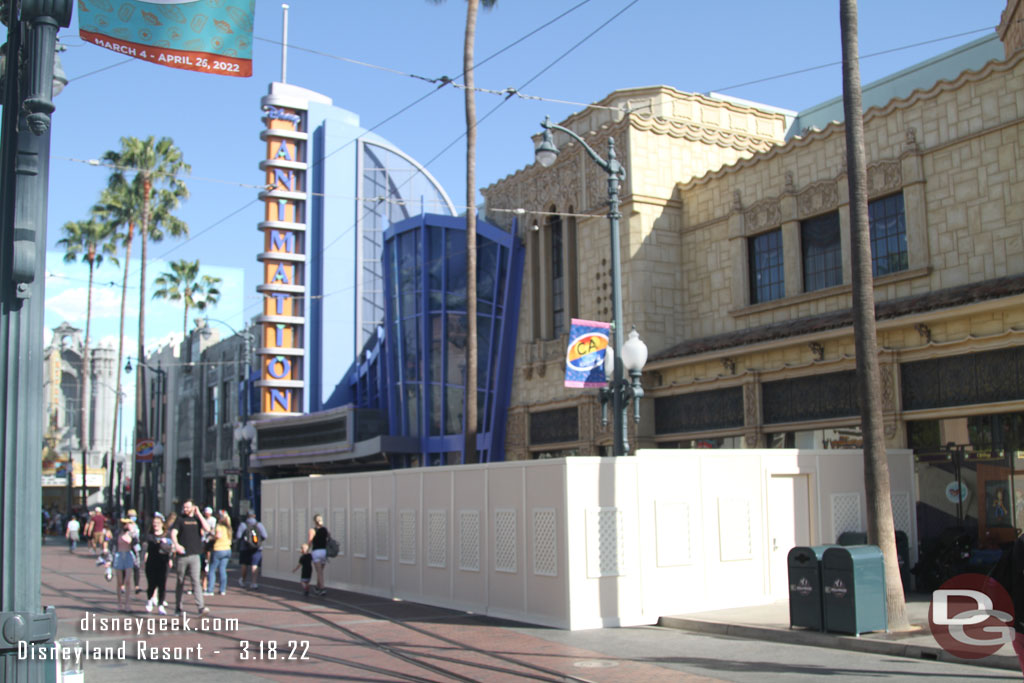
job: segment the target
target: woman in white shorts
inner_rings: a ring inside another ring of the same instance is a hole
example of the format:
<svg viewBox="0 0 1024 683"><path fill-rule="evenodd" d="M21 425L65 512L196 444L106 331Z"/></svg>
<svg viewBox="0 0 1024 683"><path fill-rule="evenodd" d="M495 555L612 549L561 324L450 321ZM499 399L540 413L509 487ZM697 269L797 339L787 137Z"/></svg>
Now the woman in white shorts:
<svg viewBox="0 0 1024 683"><path fill-rule="evenodd" d="M327 542L330 537L329 531L323 524L322 515L316 514L313 518L314 526L308 531L308 542L311 549L312 562L316 572L317 582L314 591L317 595L323 596L326 592L324 588L324 569L327 559Z"/></svg>
<svg viewBox="0 0 1024 683"><path fill-rule="evenodd" d="M135 566L135 557L132 551L135 542L134 523L128 517L120 520L121 525L117 532L113 568L116 572L117 578L117 587L118 607L120 611L129 612L129 602L133 593L132 587L127 584L133 582L132 578Z"/></svg>

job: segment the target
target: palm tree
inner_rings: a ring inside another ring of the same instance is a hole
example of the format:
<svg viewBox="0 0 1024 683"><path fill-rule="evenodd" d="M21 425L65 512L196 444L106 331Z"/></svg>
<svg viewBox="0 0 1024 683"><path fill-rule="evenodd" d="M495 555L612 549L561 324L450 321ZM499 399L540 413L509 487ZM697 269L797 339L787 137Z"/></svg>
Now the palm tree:
<svg viewBox="0 0 1024 683"><path fill-rule="evenodd" d="M171 270L162 274L155 279L154 284L160 288L153 292L153 298L184 302L183 328L183 338L187 337L187 328L188 312L190 308L203 310L218 303L221 294L217 287L221 282L221 278L199 274L200 265L199 260L191 261L181 259L170 264Z"/></svg>
<svg viewBox="0 0 1024 683"><path fill-rule="evenodd" d="M111 240L116 231L114 227L99 220L94 215L85 220L67 222L62 228L64 236L56 243L65 249L64 261L70 263L81 260L87 263L89 270L87 297L87 312L82 365L80 438L82 448L89 451L92 447L92 439L88 433L90 417L90 357L89 352L91 324L91 315L94 271L97 266L101 265L105 257L117 264L115 244Z"/></svg>
<svg viewBox="0 0 1024 683"><path fill-rule="evenodd" d="M124 357L123 339L124 337L129 267L136 225L140 223L143 204L141 200L142 184L138 176L129 183L123 176L113 178L101 195L100 202L93 208L96 215L116 228L125 228L124 232L114 234L114 241L120 242L125 251L124 271L123 275L117 362L116 368L120 368ZM152 213L150 221L159 225L169 220L178 220L169 214L179 203L173 192L166 189L160 189L150 206ZM112 452L116 452L119 414L115 410L112 433ZM119 401L122 390L121 374L118 370L116 389Z"/></svg>
<svg viewBox="0 0 1024 683"><path fill-rule="evenodd" d="M135 172L134 182L139 184L138 199L140 206L138 226L142 237L140 287L139 326L137 357L140 361L137 379L136 404L136 422L142 433L146 432L145 410L142 404L145 368L141 361L145 356L145 300L147 249L149 241L160 242L166 233L176 237L189 234L187 225L171 213L188 195L188 189L177 174L190 172L190 166L183 161L181 152L167 136L156 140L152 135L143 140L133 137L121 137L121 151L107 151L102 158L116 168L110 179L110 185L126 184L125 172ZM165 187L154 194L154 189L160 185Z"/></svg>
<svg viewBox="0 0 1024 683"><path fill-rule="evenodd" d="M140 207L137 197L138 185L124 182L123 178L116 183L112 182L101 194L100 200L93 209L94 213L112 227L115 231L112 241L115 245L120 242L125 251L121 300L117 364L115 365L117 402L121 402L122 386L120 367L123 357L123 347L127 294L128 274L134 233L138 218L137 212ZM115 408L113 416L113 424L111 442L111 452L116 454L119 416L120 411ZM115 232L121 228L125 228L125 232Z"/></svg>
<svg viewBox="0 0 1024 683"><path fill-rule="evenodd" d="M467 298L467 361L465 427L465 462L477 462L478 386L477 291L476 216L476 129L477 125L475 101L474 56L475 32L479 6L489 9L496 5L497 0L467 0L467 13L463 55L465 87L465 113L467 132L466 182ZM445 0L431 0L439 4Z"/></svg>
<svg viewBox="0 0 1024 683"><path fill-rule="evenodd" d="M870 245L862 99L858 59L857 0L840 0L843 89L851 235L852 289L857 385L861 411L869 542L879 546L883 552L889 629L906 631L909 626L898 564L891 504L889 472L884 437L881 400L882 392L875 322L875 312Z"/></svg>

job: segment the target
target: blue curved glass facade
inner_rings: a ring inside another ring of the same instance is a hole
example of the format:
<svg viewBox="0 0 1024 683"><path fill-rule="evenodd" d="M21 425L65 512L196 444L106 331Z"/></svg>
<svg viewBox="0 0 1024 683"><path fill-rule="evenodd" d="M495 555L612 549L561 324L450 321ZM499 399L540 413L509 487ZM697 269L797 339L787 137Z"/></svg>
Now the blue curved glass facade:
<svg viewBox="0 0 1024 683"><path fill-rule="evenodd" d="M393 465L448 464L465 463L463 425L466 395L466 344L467 340L465 219L426 213L392 225L384 234L384 272L386 296L384 370L378 381L386 382L386 391L380 392L386 408L390 435L412 437L419 443L418 452L392 459ZM482 462L503 460L505 419L510 392L523 264L523 249L514 235L486 222L477 221L478 365L478 448Z"/></svg>

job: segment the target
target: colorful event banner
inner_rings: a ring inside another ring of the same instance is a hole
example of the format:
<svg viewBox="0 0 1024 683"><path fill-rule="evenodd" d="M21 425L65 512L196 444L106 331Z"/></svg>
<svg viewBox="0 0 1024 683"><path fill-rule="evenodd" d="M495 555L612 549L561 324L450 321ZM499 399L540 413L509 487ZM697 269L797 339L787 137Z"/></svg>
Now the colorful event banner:
<svg viewBox="0 0 1024 683"><path fill-rule="evenodd" d="M83 40L125 55L174 68L238 77L252 76L252 38L255 0L78 0L79 33Z"/></svg>
<svg viewBox="0 0 1024 683"><path fill-rule="evenodd" d="M609 344L610 323L572 319L566 359L566 372L564 386L574 388L601 387L607 384L604 374L604 366L605 352Z"/></svg>

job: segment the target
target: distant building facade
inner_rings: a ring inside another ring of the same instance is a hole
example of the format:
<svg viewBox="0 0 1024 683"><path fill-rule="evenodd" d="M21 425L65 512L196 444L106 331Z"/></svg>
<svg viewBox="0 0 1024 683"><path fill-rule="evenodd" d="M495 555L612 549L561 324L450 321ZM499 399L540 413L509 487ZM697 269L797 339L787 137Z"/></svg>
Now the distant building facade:
<svg viewBox="0 0 1024 683"><path fill-rule="evenodd" d="M80 504L83 460L88 494L94 502L105 501L103 488L108 486L108 467L120 456L120 441L113 432L115 414L119 406L116 389L115 352L108 347L89 348L89 374L85 375L83 362L85 350L83 330L64 322L54 329L50 342L44 350L44 413L46 420L44 431L45 444L43 473L44 503L53 502L64 508L66 502L65 488L68 462L72 465L71 473L76 491L73 497L75 504Z"/></svg>

